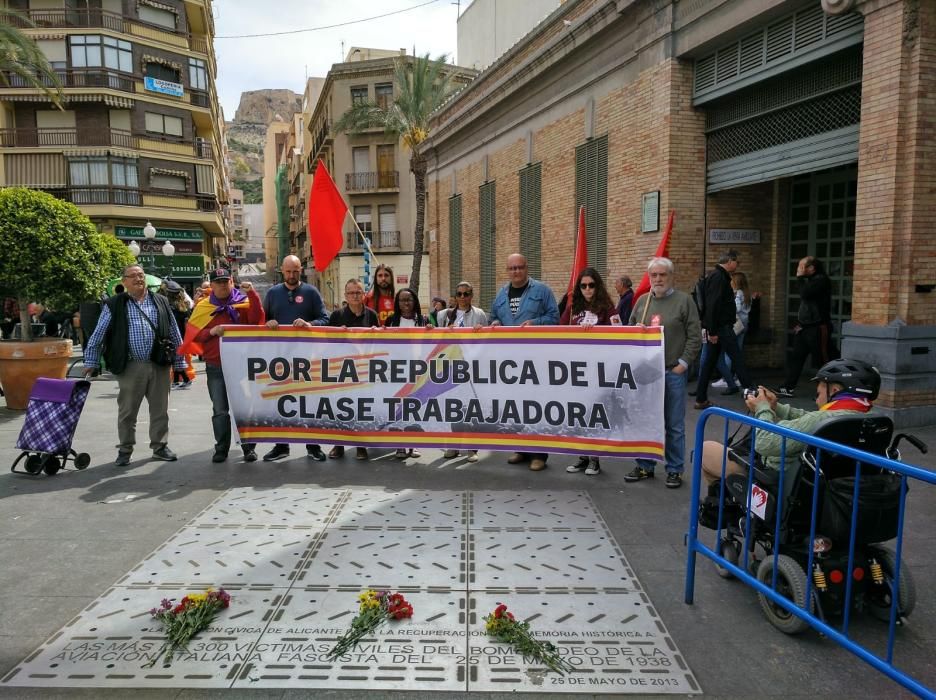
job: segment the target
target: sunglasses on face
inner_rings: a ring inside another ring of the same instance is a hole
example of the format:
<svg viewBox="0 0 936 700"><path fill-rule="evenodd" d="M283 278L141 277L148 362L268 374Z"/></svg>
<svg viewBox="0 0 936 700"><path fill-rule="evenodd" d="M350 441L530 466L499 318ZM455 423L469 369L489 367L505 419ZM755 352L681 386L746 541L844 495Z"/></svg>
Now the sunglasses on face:
<svg viewBox="0 0 936 700"><path fill-rule="evenodd" d="M459 291L457 292L456 293L456 297L462 298L463 297L471 297L474 293L470 291L467 291L463 292Z"/></svg>
<svg viewBox="0 0 936 700"><path fill-rule="evenodd" d="M588 283L583 282L579 284L580 289L595 289L596 287L596 283L592 282Z"/></svg>

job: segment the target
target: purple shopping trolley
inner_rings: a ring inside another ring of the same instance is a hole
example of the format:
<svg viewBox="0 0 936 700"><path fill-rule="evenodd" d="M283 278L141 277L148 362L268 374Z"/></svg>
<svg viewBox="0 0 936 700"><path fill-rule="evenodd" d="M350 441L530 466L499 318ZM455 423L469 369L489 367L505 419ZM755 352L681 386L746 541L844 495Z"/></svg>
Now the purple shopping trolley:
<svg viewBox="0 0 936 700"><path fill-rule="evenodd" d="M71 447L72 439L90 388L90 382L83 380L65 380L46 378L38 378L30 394L25 421L15 446L23 451L10 468L17 473L17 465L25 459L21 473L36 475L43 471L48 475L54 475L71 461L78 470L85 469L91 461L88 453L76 453Z"/></svg>

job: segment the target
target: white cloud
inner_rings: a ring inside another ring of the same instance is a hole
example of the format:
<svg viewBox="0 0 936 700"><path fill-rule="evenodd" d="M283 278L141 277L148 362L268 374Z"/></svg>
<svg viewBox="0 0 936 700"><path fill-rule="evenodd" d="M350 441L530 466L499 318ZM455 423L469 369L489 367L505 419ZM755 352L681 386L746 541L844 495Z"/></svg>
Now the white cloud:
<svg viewBox="0 0 936 700"><path fill-rule="evenodd" d="M215 0L214 4L218 73L217 90L227 120L233 119L241 92L262 89L287 88L302 94L306 77L324 77L332 65L341 61L352 46L395 50L405 48L410 53L437 55L447 53L450 61L456 56L457 8L450 0L443 0L396 15L336 28L283 36L231 39L219 38L224 36L284 31L335 24L369 17L421 4L427 0L387 0L377 3L370 0ZM469 3L462 0L462 10Z"/></svg>

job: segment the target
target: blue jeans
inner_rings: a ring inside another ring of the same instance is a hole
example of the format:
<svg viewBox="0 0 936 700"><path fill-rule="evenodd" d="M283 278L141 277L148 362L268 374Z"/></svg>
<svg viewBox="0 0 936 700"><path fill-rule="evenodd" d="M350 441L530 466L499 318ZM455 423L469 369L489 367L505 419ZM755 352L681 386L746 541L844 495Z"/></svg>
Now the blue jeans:
<svg viewBox="0 0 936 700"><path fill-rule="evenodd" d="M231 440L231 422L229 412L229 405L226 393L224 376L221 368L206 364L206 382L212 404L212 424L215 441L215 451L227 454L230 448ZM255 449L255 444L243 443L242 448L245 454Z"/></svg>
<svg viewBox="0 0 936 700"><path fill-rule="evenodd" d="M664 452L665 468L667 472L680 474L684 471L685 449L685 419L687 388L687 372L678 374L668 370L665 376L664 410L665 432L665 448ZM647 471L653 472L656 464L655 460L637 459L637 464Z"/></svg>
<svg viewBox="0 0 936 700"><path fill-rule="evenodd" d="M732 369L732 363L730 357L725 353L721 353L715 368L725 380L728 390L737 388L735 384ZM746 334L746 330L736 336L736 338L739 350L743 350L744 340ZM710 344L706 343L703 349L703 354Z"/></svg>

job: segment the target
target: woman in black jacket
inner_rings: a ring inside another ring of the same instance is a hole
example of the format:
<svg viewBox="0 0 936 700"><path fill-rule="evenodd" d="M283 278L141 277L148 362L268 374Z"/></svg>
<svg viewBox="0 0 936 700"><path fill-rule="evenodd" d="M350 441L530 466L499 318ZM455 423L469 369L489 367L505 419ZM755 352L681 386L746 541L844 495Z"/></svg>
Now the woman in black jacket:
<svg viewBox="0 0 936 700"><path fill-rule="evenodd" d="M386 327L425 327L429 325L428 318L422 315L418 298L414 290L407 288L403 288L397 291L394 301L394 311L386 323ZM397 449L394 456L399 459L405 459L409 457L417 458L422 455L416 449Z"/></svg>

